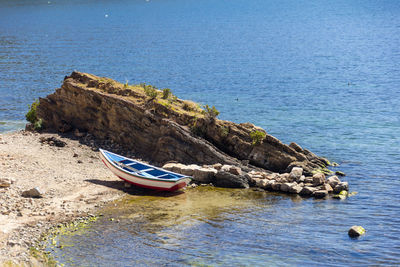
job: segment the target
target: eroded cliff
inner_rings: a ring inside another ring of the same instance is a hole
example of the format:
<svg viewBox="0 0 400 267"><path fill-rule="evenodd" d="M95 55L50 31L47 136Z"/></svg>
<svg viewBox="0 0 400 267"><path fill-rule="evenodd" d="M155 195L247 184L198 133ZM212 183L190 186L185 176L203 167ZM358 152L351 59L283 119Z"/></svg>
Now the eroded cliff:
<svg viewBox="0 0 400 267"><path fill-rule="evenodd" d="M40 99L40 103L37 109L37 116L43 120L44 127L62 132L76 129L89 133L100 139L109 139L140 155L144 158L154 163L162 164L169 161L176 161L184 163L207 164L218 163L236 165L244 169L250 170L252 165L274 172L290 172L293 167L297 166L303 168L306 174L310 174L317 169L326 168L328 161L295 144L286 145L260 128L248 123L239 124L217 119L212 111L206 112L198 105L190 101L181 100L170 94L156 90L146 85L134 86L119 83L107 78L101 78L90 74L74 72L69 76L65 77L63 85L52 94ZM258 133L258 138L251 133Z"/></svg>

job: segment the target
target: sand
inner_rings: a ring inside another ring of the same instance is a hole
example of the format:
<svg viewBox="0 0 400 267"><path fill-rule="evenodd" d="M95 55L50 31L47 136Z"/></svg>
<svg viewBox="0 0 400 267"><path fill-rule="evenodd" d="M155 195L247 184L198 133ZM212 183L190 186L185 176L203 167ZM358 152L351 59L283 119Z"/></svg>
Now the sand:
<svg viewBox="0 0 400 267"><path fill-rule="evenodd" d="M87 145L83 141L73 137L63 137L57 134L46 133L42 134L23 131L0 134L0 179L7 179L13 181L9 187L0 187L0 266L6 262L12 261L24 265L31 265L35 260L29 255L29 248L34 245L43 233L59 222L70 221L78 217L87 215L103 205L124 195L124 189L123 182L113 175L104 165L99 158L99 152ZM43 198L37 198L21 197L22 192L37 187L43 192ZM65 147L57 147L51 142L46 142L47 138L55 138L66 143Z"/></svg>

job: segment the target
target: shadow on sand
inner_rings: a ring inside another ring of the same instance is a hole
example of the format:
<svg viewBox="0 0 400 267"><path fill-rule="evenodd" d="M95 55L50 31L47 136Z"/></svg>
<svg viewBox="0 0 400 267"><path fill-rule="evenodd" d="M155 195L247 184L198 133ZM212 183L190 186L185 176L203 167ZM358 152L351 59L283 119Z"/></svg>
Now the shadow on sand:
<svg viewBox="0 0 400 267"><path fill-rule="evenodd" d="M131 195L140 196L152 196L167 197L171 197L183 194L185 192L181 191L170 192L166 191L160 191L143 188L137 187L133 185L132 186L128 188L124 186L124 181L108 181L96 179L88 179L84 181L86 181L95 184L100 185L114 189L120 190Z"/></svg>

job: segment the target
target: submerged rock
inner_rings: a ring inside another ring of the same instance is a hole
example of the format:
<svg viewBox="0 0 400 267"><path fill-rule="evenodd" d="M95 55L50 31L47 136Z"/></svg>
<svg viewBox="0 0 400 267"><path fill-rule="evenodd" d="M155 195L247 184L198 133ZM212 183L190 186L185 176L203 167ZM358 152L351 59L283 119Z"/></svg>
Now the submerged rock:
<svg viewBox="0 0 400 267"><path fill-rule="evenodd" d="M349 236L353 238L358 237L365 234L366 231L365 230L362 226L353 226L349 229L348 234Z"/></svg>
<svg viewBox="0 0 400 267"><path fill-rule="evenodd" d="M315 198L323 198L327 196L328 196L328 191L326 190L318 190L314 192L313 195Z"/></svg>
<svg viewBox="0 0 400 267"><path fill-rule="evenodd" d="M313 194L314 192L318 190L319 189L313 188L315 187L306 186L301 190L300 195L309 196Z"/></svg>

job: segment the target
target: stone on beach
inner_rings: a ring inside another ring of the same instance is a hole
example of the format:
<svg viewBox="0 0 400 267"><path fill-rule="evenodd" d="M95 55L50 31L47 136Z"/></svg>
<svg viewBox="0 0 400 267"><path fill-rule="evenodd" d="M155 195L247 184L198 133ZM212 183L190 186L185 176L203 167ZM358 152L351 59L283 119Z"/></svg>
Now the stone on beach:
<svg viewBox="0 0 400 267"><path fill-rule="evenodd" d="M191 176L193 175L195 170L200 169L201 167L195 164L190 164L192 165L188 165L181 168L181 173L184 175Z"/></svg>
<svg viewBox="0 0 400 267"><path fill-rule="evenodd" d="M218 171L216 169L212 168L198 168L200 169L195 169L193 175L193 180L197 182L206 183L211 183Z"/></svg>
<svg viewBox="0 0 400 267"><path fill-rule="evenodd" d="M353 226L349 229L348 234L349 236L353 238L358 237L365 234L366 231L365 230L362 226Z"/></svg>
<svg viewBox="0 0 400 267"><path fill-rule="evenodd" d="M321 189L324 190L328 191L328 193L334 192L333 191L332 187L328 184L323 184Z"/></svg>
<svg viewBox="0 0 400 267"><path fill-rule="evenodd" d="M43 196L43 194L39 188L40 187L35 187L29 190L23 191L21 195L24 197L37 198L42 198Z"/></svg>
<svg viewBox="0 0 400 267"><path fill-rule="evenodd" d="M0 187L10 187L12 183L12 180L8 178L0 178Z"/></svg>
<svg viewBox="0 0 400 267"><path fill-rule="evenodd" d="M303 187L297 184L294 184L294 182L290 188L289 187L289 192L291 193L298 194L302 191Z"/></svg>

